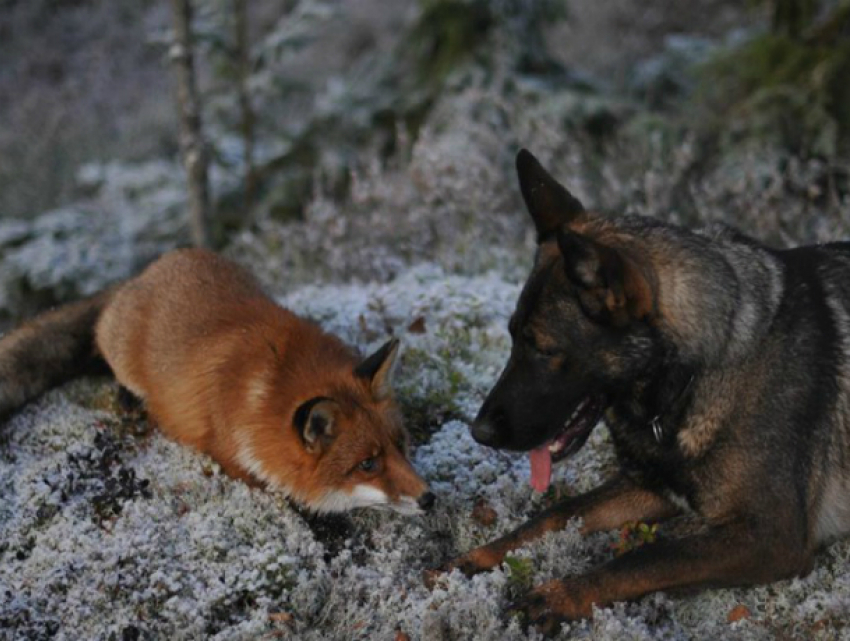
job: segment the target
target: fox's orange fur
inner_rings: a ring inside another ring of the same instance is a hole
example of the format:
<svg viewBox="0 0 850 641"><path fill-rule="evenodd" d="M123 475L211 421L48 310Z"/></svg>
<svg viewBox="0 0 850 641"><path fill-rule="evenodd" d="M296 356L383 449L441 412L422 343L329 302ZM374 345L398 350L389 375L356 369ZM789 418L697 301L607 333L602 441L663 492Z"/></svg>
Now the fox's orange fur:
<svg viewBox="0 0 850 641"><path fill-rule="evenodd" d="M362 363L342 341L274 303L243 268L206 250L189 249L167 253L138 276L111 291L96 320L94 344L121 384L145 402L148 412L166 435L213 457L230 476L279 487L298 502L317 511L337 511L355 507L385 507L412 514L431 504L434 497L406 459L406 434L388 384L398 345L394 340ZM5 354L2 345L15 337L15 332L0 341L0 372Z"/></svg>

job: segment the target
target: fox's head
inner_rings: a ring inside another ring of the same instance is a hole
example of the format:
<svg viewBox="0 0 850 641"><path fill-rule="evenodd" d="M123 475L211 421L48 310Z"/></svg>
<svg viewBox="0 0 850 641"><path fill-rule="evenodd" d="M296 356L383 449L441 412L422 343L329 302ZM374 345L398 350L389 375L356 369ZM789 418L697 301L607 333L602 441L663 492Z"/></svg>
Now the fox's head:
<svg viewBox="0 0 850 641"><path fill-rule="evenodd" d="M241 448L251 454L241 456L240 463L256 477L285 490L294 499L315 512L341 512L356 508L386 509L409 515L418 514L431 507L435 499L424 480L416 473L408 459L408 436L392 394L391 379L398 352L398 340L393 339L362 361L334 358L338 350L328 350L329 362L320 362L322 357L311 356L311 364L302 374L303 380L293 382L293 386L304 390L300 397L286 403L286 408L281 407L285 424L276 427L283 432L255 431L249 448ZM322 374L311 381L311 371L315 366Z"/></svg>
<svg viewBox="0 0 850 641"><path fill-rule="evenodd" d="M655 303L653 270L639 247L632 247L615 228L586 212L581 203L551 176L528 151L522 150L516 160L522 194L537 230L538 244L534 266L508 325L512 341L511 355L500 377L486 399L472 427L472 436L479 442L492 447L531 451L532 484L541 491L548 486L551 463L580 449L616 393L658 359L660 347L653 321Z"/></svg>

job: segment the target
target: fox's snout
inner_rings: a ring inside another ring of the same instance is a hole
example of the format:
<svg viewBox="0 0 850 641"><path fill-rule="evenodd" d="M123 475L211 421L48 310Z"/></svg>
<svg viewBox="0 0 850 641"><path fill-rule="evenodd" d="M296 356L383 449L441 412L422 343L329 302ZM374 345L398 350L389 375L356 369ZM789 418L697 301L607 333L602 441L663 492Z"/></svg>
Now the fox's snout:
<svg viewBox="0 0 850 641"><path fill-rule="evenodd" d="M436 496L421 477L420 478L411 466L410 471L413 475L412 481L413 481L412 487L407 483L403 484L409 486L400 490L395 501L388 498L386 506L395 511L402 514L421 514L430 510L434 505L436 501Z"/></svg>
<svg viewBox="0 0 850 641"><path fill-rule="evenodd" d="M417 503L420 509L424 511L430 510L433 506L436 500L434 493L429 490L425 492L418 498Z"/></svg>
<svg viewBox="0 0 850 641"><path fill-rule="evenodd" d="M395 500L388 500L388 508L403 514L421 514L431 509L435 503L436 497L427 484L414 469L410 462L405 458L396 466L390 466L389 470L390 474L387 488L392 496L396 497Z"/></svg>
<svg viewBox="0 0 850 641"><path fill-rule="evenodd" d="M341 511L356 508L372 508L390 510L402 515L419 515L431 509L436 501L436 496L426 487L419 495L399 494L395 499L382 489L376 486L364 484L357 486L349 493L331 493L316 507L321 511Z"/></svg>
<svg viewBox="0 0 850 641"><path fill-rule="evenodd" d="M428 489L416 498L405 496L400 497L398 501L388 503L388 507L394 511L404 515L421 514L430 510L434 505L436 501L436 495Z"/></svg>

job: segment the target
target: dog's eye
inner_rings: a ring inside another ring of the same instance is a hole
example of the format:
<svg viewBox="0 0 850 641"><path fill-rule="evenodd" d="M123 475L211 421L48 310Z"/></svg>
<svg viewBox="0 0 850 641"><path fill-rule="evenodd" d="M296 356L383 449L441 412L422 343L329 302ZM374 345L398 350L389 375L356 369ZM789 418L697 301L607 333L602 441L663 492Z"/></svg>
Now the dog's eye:
<svg viewBox="0 0 850 641"><path fill-rule="evenodd" d="M368 472L374 471L377 466L377 461L375 457L371 457L361 461L358 467L361 471Z"/></svg>
<svg viewBox="0 0 850 641"><path fill-rule="evenodd" d="M534 333L530 328L525 328L522 333L522 339L528 346L538 354L545 357L554 357L559 354L559 350L554 347L544 347L540 346Z"/></svg>

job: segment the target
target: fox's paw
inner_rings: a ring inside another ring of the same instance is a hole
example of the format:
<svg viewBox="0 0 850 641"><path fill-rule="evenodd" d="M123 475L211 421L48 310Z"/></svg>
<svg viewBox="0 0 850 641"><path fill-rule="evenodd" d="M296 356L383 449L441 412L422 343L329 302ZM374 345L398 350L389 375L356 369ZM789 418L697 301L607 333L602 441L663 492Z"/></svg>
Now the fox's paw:
<svg viewBox="0 0 850 641"><path fill-rule="evenodd" d="M428 588L432 589L439 583L440 579L454 570L460 570L467 578L489 570L501 563L502 557L489 550L484 546L473 550L466 554L451 561L440 567L423 572L423 581Z"/></svg>
<svg viewBox="0 0 850 641"><path fill-rule="evenodd" d="M558 633L563 622L592 617L592 603L588 602L580 588L561 580L552 580L537 587L508 607L508 611L523 616L525 626L532 626L545 635L552 636Z"/></svg>

